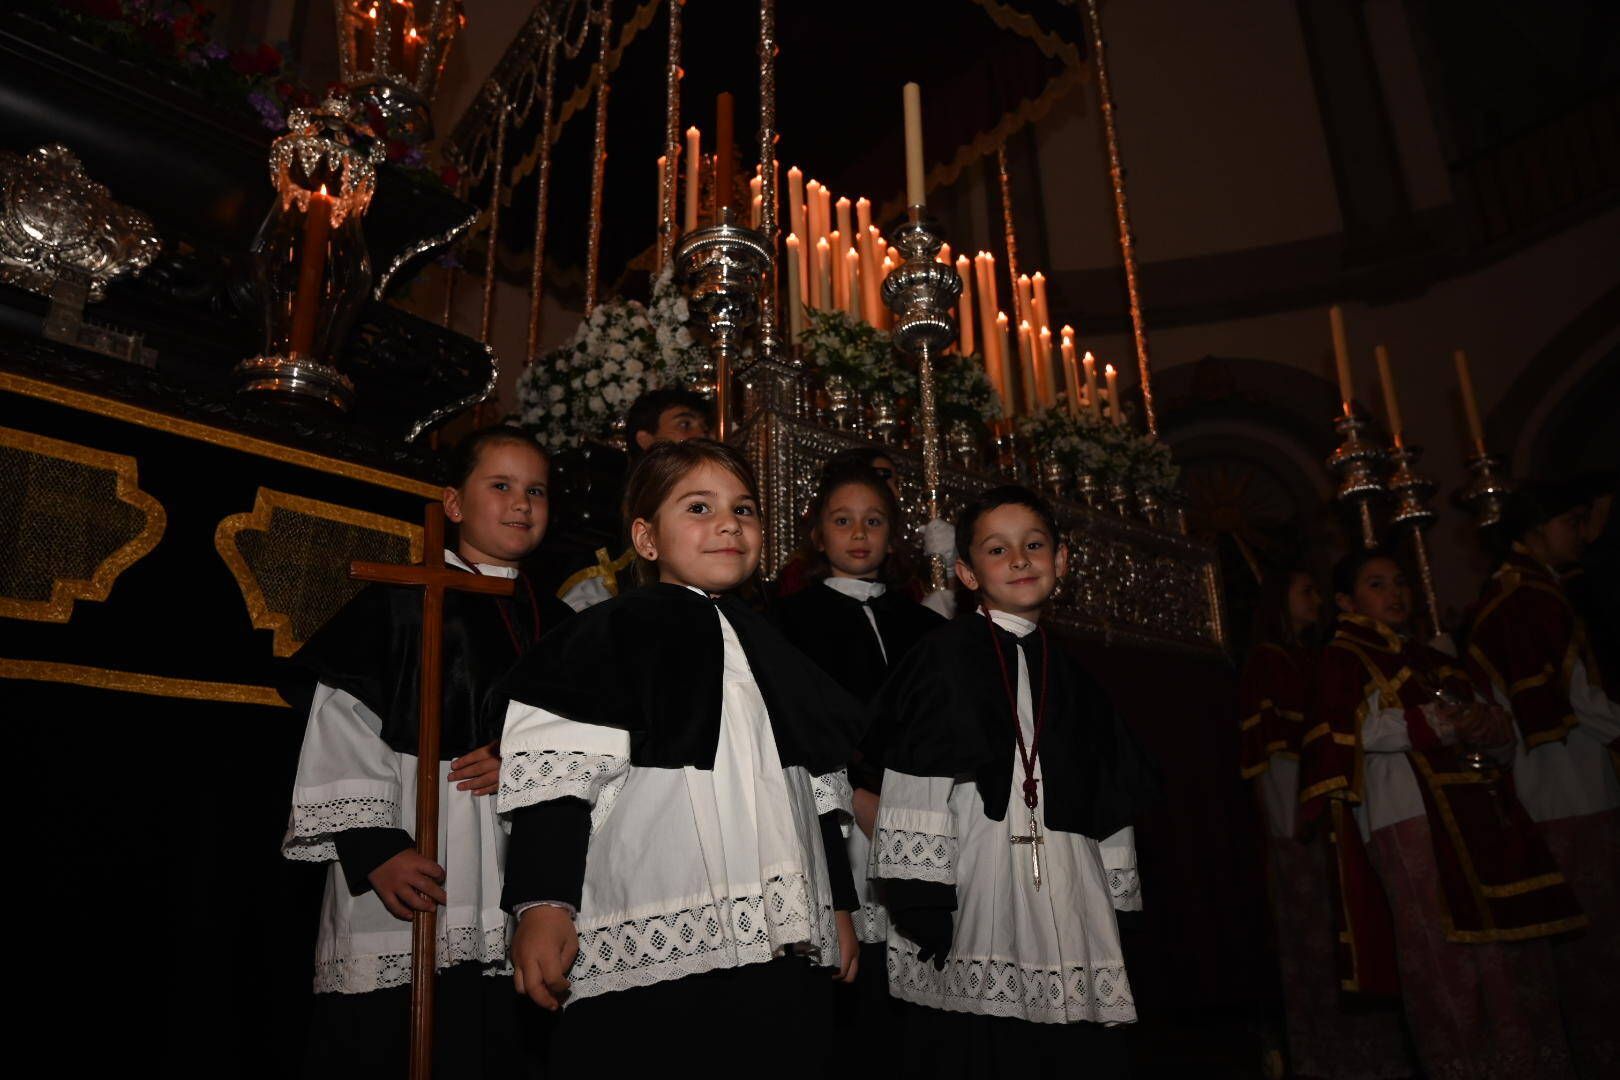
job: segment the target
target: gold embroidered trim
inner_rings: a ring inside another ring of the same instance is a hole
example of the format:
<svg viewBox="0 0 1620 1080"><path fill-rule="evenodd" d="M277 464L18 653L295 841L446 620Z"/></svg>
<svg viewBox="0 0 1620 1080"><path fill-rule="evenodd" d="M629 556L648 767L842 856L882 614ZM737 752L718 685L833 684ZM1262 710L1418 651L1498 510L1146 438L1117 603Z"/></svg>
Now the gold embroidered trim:
<svg viewBox="0 0 1620 1080"><path fill-rule="evenodd" d="M237 546L237 536L244 531L268 532L273 512L277 509L332 521L370 531L403 537L408 542L411 562L421 562L423 554L423 529L404 521L339 505L261 487L257 491L253 511L229 516L220 521L215 532L215 548L240 587L253 628L272 630L272 654L278 657L291 656L304 643L297 638L289 614L271 610L256 576Z"/></svg>
<svg viewBox="0 0 1620 1080"><path fill-rule="evenodd" d="M0 678L28 681L62 683L155 696L286 708L288 704L273 687L176 678L72 664L41 661L25 661L0 658Z"/></svg>
<svg viewBox="0 0 1620 1080"><path fill-rule="evenodd" d="M145 515L143 528L113 551L96 568L89 579L54 579L50 598L36 601L0 596L0 616L48 622L69 622L76 600L105 601L119 575L157 546L166 528L166 512L157 499L139 488L137 461L133 458L10 428L0 427L0 445L114 473L116 498Z"/></svg>
<svg viewBox="0 0 1620 1080"><path fill-rule="evenodd" d="M1240 723L1240 731L1247 731L1259 725L1262 721L1262 716L1265 710L1270 707L1272 703L1269 699L1260 701L1260 710Z"/></svg>
<svg viewBox="0 0 1620 1080"><path fill-rule="evenodd" d="M596 549L595 555L597 564L583 568L567 578L559 587L555 593L560 600L570 591L579 585L593 578L601 578L610 596L616 597L618 593L617 575L632 563L636 556L633 547L629 548L617 559L611 559L605 547Z"/></svg>
<svg viewBox="0 0 1620 1080"><path fill-rule="evenodd" d="M1513 897L1566 883L1566 879L1559 871L1546 874L1501 886L1482 885L1482 892L1487 898L1500 899Z"/></svg>
<svg viewBox="0 0 1620 1080"><path fill-rule="evenodd" d="M1241 769L1241 779L1248 780L1260 775L1268 771L1270 764L1269 757L1256 765Z"/></svg>
<svg viewBox="0 0 1620 1080"><path fill-rule="evenodd" d="M0 372L0 389L13 392L185 438L189 438L230 449L434 500L442 498L443 488L414 479L177 417L80 391L43 382L9 372Z"/></svg>

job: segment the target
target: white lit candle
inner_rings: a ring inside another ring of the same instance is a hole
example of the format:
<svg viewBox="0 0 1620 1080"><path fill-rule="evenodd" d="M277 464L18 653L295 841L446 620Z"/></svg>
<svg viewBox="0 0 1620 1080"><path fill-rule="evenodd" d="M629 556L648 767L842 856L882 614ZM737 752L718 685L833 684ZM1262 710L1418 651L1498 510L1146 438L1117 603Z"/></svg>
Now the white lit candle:
<svg viewBox="0 0 1620 1080"><path fill-rule="evenodd" d="M790 233L786 239L787 284L786 297L789 310L790 344L798 345L803 332L804 318L802 292L802 272L800 242L797 235Z"/></svg>
<svg viewBox="0 0 1620 1080"><path fill-rule="evenodd" d="M905 150L908 207L925 205L924 167L920 94L920 85L914 82L904 84L903 97Z"/></svg>
<svg viewBox="0 0 1620 1080"><path fill-rule="evenodd" d="M700 189L699 170L701 161L700 132L696 127L688 127L686 134L686 184L684 218L684 231L689 233L697 228Z"/></svg>
<svg viewBox="0 0 1620 1080"><path fill-rule="evenodd" d="M1105 367L1105 371L1111 419L1114 426L1122 426L1124 421L1118 393L1117 372L1113 365L1109 364Z"/></svg>

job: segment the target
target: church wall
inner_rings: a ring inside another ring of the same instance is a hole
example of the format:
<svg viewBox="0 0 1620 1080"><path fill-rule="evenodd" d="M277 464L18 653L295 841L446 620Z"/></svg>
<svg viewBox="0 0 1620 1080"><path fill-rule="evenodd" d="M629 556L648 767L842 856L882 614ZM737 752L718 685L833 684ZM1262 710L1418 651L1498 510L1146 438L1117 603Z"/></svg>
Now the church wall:
<svg viewBox="0 0 1620 1080"><path fill-rule="evenodd" d="M1108 5L1105 15L1109 67L1134 219L1153 228L1140 232L1139 253L1150 262L1281 243L1338 232L1340 225L1333 178L1295 4L1290 0L1225 0L1218 4L1190 4L1173 0L1139 0ZM1114 265L1118 257L1094 84L1077 90L1037 127L1046 204L1052 271Z"/></svg>

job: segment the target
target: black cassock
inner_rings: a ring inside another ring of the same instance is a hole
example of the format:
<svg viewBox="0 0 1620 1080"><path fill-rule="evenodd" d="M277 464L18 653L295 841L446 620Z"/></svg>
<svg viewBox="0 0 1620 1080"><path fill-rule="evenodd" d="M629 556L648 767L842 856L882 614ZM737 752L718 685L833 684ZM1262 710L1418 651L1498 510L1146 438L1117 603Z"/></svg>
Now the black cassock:
<svg viewBox="0 0 1620 1080"><path fill-rule="evenodd" d="M1039 630L1025 621L1022 639L976 611L969 611L924 640L903 659L874 702L875 733L887 774L876 837L878 872L894 921L888 959L893 992L905 1000L906 1074L939 1076L1120 1074L1126 1067L1121 1031L1102 1024L1134 1019L1134 1006L1116 996L1127 984L1117 954L1114 908L1129 902L1113 890L1112 874L1095 871L1096 846L1132 823L1158 795L1158 774L1096 681L1066 654L1054 634L1043 645ZM1039 808L1048 878L1044 892L1032 889L1026 851L1007 842L1027 833L1011 690L1022 680L1027 745L1044 688L1044 723L1038 747ZM919 812L954 821L940 836L912 832Z"/></svg>
<svg viewBox="0 0 1620 1080"><path fill-rule="evenodd" d="M422 589L370 583L293 656L288 699L307 702L315 681L353 696L381 721L379 731L358 733L354 750L360 757L385 765L418 751ZM565 604L519 578L511 598L448 591L445 597L440 759L446 762L499 739L507 699L498 689L503 678L544 633L574 614ZM453 1077L522 1076L527 1062L540 1061L547 1017L513 992L510 978L484 974L484 964L470 961L440 970L436 1012L435 1075ZM361 985L315 995L305 1067L306 1076L393 1077L404 1073L407 1054L409 984L365 990ZM328 834L349 893L358 898L370 890L368 876L378 865L415 844L411 833L399 827L365 826L339 829ZM407 821L414 816L414 806L400 808ZM447 551L447 565L458 561Z"/></svg>
<svg viewBox="0 0 1620 1080"><path fill-rule="evenodd" d="M872 597L873 586L863 581L850 586L862 599L821 581L778 601L770 611L787 638L861 701L872 702L891 670L926 634L945 625L945 620L901 591L886 589ZM899 1045L892 1038L894 1025L900 1021L898 1003L889 996L885 966L887 920L877 888L867 880L866 865L871 841L853 827L846 845L861 906L856 918L857 935L861 938L861 967L855 987L837 993L836 1018L841 1035L851 1043L857 1066L881 1074L890 1072L900 1064ZM867 740L848 765L852 786L875 793L881 790L881 749Z"/></svg>

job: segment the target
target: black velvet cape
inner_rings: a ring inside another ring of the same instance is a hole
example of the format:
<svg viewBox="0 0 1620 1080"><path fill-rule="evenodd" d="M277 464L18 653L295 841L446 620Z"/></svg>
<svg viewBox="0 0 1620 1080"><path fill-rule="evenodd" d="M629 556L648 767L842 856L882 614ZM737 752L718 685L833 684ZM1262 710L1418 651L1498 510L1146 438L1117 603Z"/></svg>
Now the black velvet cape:
<svg viewBox="0 0 1620 1080"><path fill-rule="evenodd" d="M416 755L418 747L422 589L370 583L296 653L292 662L328 685L352 694L382 720L381 738L396 752ZM507 700L498 687L518 659L503 609L524 653L534 646L535 607L522 579L517 581L511 598L447 591L444 610L443 695L441 719L441 760L451 760L501 737ZM546 592L534 590L542 634L573 616L572 609Z"/></svg>
<svg viewBox="0 0 1620 1080"><path fill-rule="evenodd" d="M866 604L819 582L777 601L769 612L788 640L862 702L872 703L894 666L928 633L945 625L945 620L901 591L890 589ZM881 749L871 744L871 738L885 726L875 722L849 766L851 782L872 792L881 790L881 769L874 765L881 757ZM870 606L884 645L880 651L865 611Z"/></svg>
<svg viewBox="0 0 1620 1080"><path fill-rule="evenodd" d="M1012 789L1016 742L1014 718L992 644L1002 652L1016 694L1018 637L988 623L983 613L968 612L925 638L906 655L879 694L873 709L882 730L872 742L882 746L884 767L915 776L970 778L978 784L987 816L1002 821ZM1046 720L1039 747L1040 805L1046 827L1102 840L1137 819L1159 794L1158 774L1099 685L1049 635ZM1042 650L1039 632L1021 639L1029 672L1032 705L1038 706L1042 683Z"/></svg>
<svg viewBox="0 0 1620 1080"><path fill-rule="evenodd" d="M722 612L737 634L768 711L782 766L801 766L816 776L844 768L866 726L866 708L792 645L763 617L730 595L713 599L680 585L657 584L637 589L590 608L557 628L503 682L505 696L578 722L626 730L630 735L631 764L655 768L695 767L712 771L719 739L725 650L718 612Z"/></svg>

